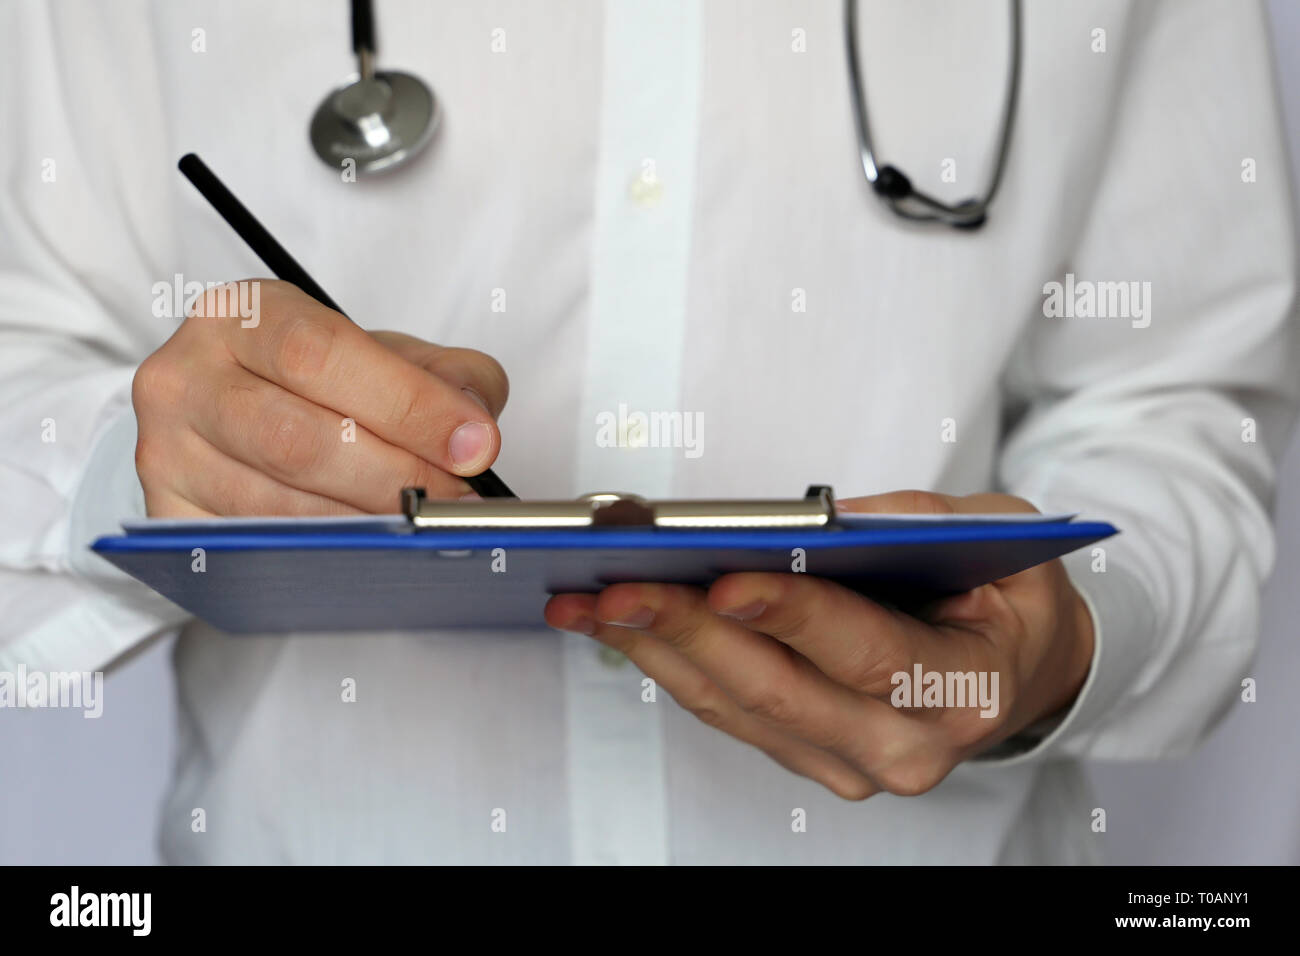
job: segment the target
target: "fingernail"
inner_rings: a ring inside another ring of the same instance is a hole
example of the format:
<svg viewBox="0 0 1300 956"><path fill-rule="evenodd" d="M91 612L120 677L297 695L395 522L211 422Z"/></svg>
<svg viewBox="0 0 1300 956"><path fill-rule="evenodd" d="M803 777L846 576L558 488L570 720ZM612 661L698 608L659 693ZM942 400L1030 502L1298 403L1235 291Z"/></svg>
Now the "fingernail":
<svg viewBox="0 0 1300 956"><path fill-rule="evenodd" d="M605 620L603 623L632 628L644 628L650 625L654 619L654 613L649 607L642 607L624 615L619 620Z"/></svg>
<svg viewBox="0 0 1300 956"><path fill-rule="evenodd" d="M458 467L469 468L484 460L492 444L492 435L490 429L482 423L468 423L459 427L452 435L449 444L449 454L454 465Z"/></svg>
<svg viewBox="0 0 1300 956"><path fill-rule="evenodd" d="M579 633L589 636L594 635L597 625L593 618L587 616L583 616L576 619L562 629L570 632Z"/></svg>
<svg viewBox="0 0 1300 956"><path fill-rule="evenodd" d="M765 603L758 600L742 606L718 611L718 615L740 621L747 621L753 619L762 614L765 609Z"/></svg>
<svg viewBox="0 0 1300 956"><path fill-rule="evenodd" d="M461 496L458 501L462 502L483 501L482 497L477 493L472 491Z"/></svg>
<svg viewBox="0 0 1300 956"><path fill-rule="evenodd" d="M466 385L462 390L466 395L474 401L486 411L490 411L485 400L476 390Z"/></svg>

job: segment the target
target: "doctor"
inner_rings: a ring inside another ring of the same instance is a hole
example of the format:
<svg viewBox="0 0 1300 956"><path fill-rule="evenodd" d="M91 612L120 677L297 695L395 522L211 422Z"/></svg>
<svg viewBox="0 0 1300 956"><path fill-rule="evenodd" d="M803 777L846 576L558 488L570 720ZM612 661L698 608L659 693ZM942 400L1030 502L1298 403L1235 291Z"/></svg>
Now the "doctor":
<svg viewBox="0 0 1300 956"><path fill-rule="evenodd" d="M1187 751L1230 703L1253 651L1259 592L1271 563L1270 484L1296 405L1295 246L1264 19L1256 4L1080 2L1028 6L1014 132L996 200L977 231L902 220L863 181L837 2L381 3L377 27L383 61L431 80L445 113L428 151L379 178L321 165L304 131L326 84L349 69L345 10L284 3L14 4L3 9L5 57L19 68L0 100L14 147L0 156L0 324L3 668L100 669L155 635L176 630L182 752L160 832L170 862L1081 862L1096 858L1080 758L1153 758ZM705 591L639 584L552 599L537 632L224 636L172 609L85 550L126 516L388 512L402 484L456 497L489 464L526 497L564 497L612 487L652 496L778 496L817 480L860 494L857 510L1081 510L1125 529L1110 542L907 617L810 577L738 575ZM856 29L874 149L928 194L955 205L994 178L1010 48L1005 2L863 3ZM171 168L188 148L200 151L364 327L367 334L287 285L261 280L258 322L194 315L155 316L151 289L177 275L207 283L264 274ZM998 674L998 713L894 706L894 675L914 670ZM707 419L704 454L597 441L598 419L623 407ZM1094 291L1065 313L1051 305L1053 282Z"/></svg>

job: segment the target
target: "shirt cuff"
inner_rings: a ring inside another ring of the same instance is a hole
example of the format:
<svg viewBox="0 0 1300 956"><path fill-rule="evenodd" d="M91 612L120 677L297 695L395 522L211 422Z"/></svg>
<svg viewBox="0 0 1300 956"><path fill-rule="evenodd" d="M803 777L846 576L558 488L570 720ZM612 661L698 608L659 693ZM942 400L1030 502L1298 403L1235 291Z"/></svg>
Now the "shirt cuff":
<svg viewBox="0 0 1300 956"><path fill-rule="evenodd" d="M120 533L123 518L145 517L144 496L133 464L137 425L130 402L129 378L127 383L104 408L102 423L69 504L64 561L69 574L16 573L6 583L6 594L0 609L14 629L15 638L0 645L0 663L20 663L55 670L100 670L139 643L185 622L189 614L89 549L99 536Z"/></svg>
<svg viewBox="0 0 1300 956"><path fill-rule="evenodd" d="M134 580L90 550L90 545L100 536L120 533L123 519L146 517L143 491L134 466L134 455L137 436L136 419L130 404L129 386L114 396L103 412L103 424L94 442L77 486L71 498L67 534L67 564L78 576L116 583Z"/></svg>
<svg viewBox="0 0 1300 956"><path fill-rule="evenodd" d="M1094 651L1090 669L1081 690L1069 708L1026 729L970 761L974 765L1004 767L1052 757L1086 757L1102 725L1113 716L1146 659L1147 646L1157 627L1151 599L1134 575L1115 564L1105 570L1093 570L1096 559L1091 548L1072 553L1062 559L1072 584L1082 597L1093 621Z"/></svg>

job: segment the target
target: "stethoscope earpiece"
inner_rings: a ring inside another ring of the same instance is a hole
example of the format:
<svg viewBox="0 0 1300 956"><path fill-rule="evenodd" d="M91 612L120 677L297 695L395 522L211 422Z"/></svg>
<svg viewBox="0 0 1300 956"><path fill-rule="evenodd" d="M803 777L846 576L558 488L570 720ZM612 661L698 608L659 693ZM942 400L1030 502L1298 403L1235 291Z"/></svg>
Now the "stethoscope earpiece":
<svg viewBox="0 0 1300 956"><path fill-rule="evenodd" d="M370 0L351 0L353 49L358 59L358 74L330 93L318 107L311 121L309 133L313 149L326 164L338 170L351 158L357 173L376 173L396 167L414 156L430 142L440 124L441 106L428 85L414 75L393 71L374 71L373 64L375 41Z"/></svg>

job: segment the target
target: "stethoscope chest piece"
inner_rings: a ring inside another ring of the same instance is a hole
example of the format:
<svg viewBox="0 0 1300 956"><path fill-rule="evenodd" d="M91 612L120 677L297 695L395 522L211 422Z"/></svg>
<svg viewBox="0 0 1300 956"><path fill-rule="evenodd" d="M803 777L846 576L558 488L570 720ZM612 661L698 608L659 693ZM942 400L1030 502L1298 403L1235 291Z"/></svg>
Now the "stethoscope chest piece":
<svg viewBox="0 0 1300 956"><path fill-rule="evenodd" d="M349 159L354 160L357 173L376 173L399 165L419 152L432 139L441 119L440 106L432 91L424 82L407 73L379 71L366 78L356 78L330 93L315 111L310 127L310 139L316 153L328 165L338 169Z"/></svg>
<svg viewBox="0 0 1300 956"><path fill-rule="evenodd" d="M357 74L325 97L313 116L308 133L315 153L330 167L346 170L349 159L355 164L353 171L358 174L377 173L403 164L430 143L441 121L441 106L428 84L407 73L374 69L376 47L373 12L370 0L351 0L352 44L357 60Z"/></svg>

